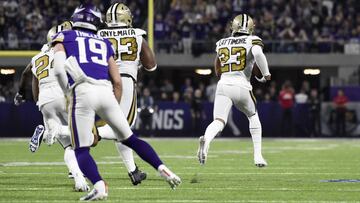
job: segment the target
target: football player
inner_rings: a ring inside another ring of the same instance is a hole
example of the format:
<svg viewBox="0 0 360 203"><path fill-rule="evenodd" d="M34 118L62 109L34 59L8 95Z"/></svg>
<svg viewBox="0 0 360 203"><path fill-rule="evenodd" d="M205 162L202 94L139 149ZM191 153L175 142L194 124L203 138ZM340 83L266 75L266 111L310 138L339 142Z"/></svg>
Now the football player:
<svg viewBox="0 0 360 203"><path fill-rule="evenodd" d="M146 142L140 139L132 132L119 104L122 94L122 81L118 70L118 66L113 57L115 54L110 41L97 35L97 28L102 21L100 12L96 7L91 4L84 4L77 8L72 17L74 24L74 30L65 31L58 34L53 38L54 52L54 68L59 82L65 93L70 91L71 98L69 122L72 134L72 142L79 165L80 169L93 184L94 188L90 193L80 199L85 201L106 199L108 195L107 186L101 177L98 171L97 166L90 153L90 146L96 142L96 138L92 134L92 130L95 119L95 114L99 115L114 130L118 140L135 151L140 157L154 167L173 189L181 183L181 179L168 169L162 162L151 146Z"/></svg>
<svg viewBox="0 0 360 203"><path fill-rule="evenodd" d="M133 185L139 184L142 180L146 179L146 173L140 171L136 165L135 165L133 157L132 150L118 142L118 145L121 145L119 152L123 159L123 162L128 170L130 179ZM71 135L67 122L65 126L63 122L57 122L56 124L50 120L50 124L54 124L51 127L51 136L49 137L54 137L62 139L69 140ZM18 94L16 94L14 101L17 106L23 102L24 102L23 94L26 84L29 73L31 77L31 62L23 72L20 82L20 89ZM30 149L33 153L39 148L42 141L43 135L44 130L45 130L44 126L40 125L36 127L36 128L32 137L30 141ZM67 26L68 23L72 23L69 21L67 21L60 26ZM70 170L69 174L69 178L73 178L74 176ZM94 128L92 133L96 134L98 133L96 128ZM44 46L45 52L49 48L48 45ZM45 133L44 140L46 140L48 134ZM56 29L53 28L50 33L54 35L53 31ZM109 129L105 128L101 128L108 132L109 132ZM48 40L51 40L50 35L48 35ZM114 136L113 140L116 140L115 135L111 134L113 136ZM66 112L62 112L61 115L66 114ZM62 27L58 26L57 31ZM36 88L34 94L37 94ZM51 142L47 144L52 144Z"/></svg>
<svg viewBox="0 0 360 203"><path fill-rule="evenodd" d="M64 94L57 81L52 66L54 52L50 45L52 37L59 31L71 29L72 25L70 21L66 21L60 25L52 27L49 31L47 37L48 43L43 46L40 53L33 57L30 63L24 71L20 83L20 90L23 91L27 75L32 72L32 86L34 101L36 101L39 108L43 116L45 128L41 125L37 126L33 136L30 141L30 149L33 153L39 148L44 132L46 138L52 132L57 125L56 123L67 125L66 99L65 99ZM69 137L58 137L57 139L64 149L64 160L75 182L75 191L87 191L90 189L78 165L74 151L71 146L71 141ZM18 93L14 100L16 105L18 105L24 101L20 93Z"/></svg>
<svg viewBox="0 0 360 203"><path fill-rule="evenodd" d="M131 128L134 125L137 113L136 85L138 70L142 65L146 71L156 71L156 63L154 55L143 36L147 33L145 31L137 28L132 28L132 15L130 9L125 5L121 3L115 3L106 11L106 19L107 29L98 30L98 35L108 39L112 44L115 50L115 54L114 58L118 66L123 85L122 98L119 104ZM115 140L115 144L121 157L122 157L134 185L136 185L146 178L146 174L141 173L137 173L138 169L134 162L133 153L131 149ZM107 125L98 128L99 136L104 139L116 140L118 139L109 125Z"/></svg>
<svg viewBox="0 0 360 203"><path fill-rule="evenodd" d="M205 164L210 144L214 137L222 131L226 125L229 112L233 105L247 116L249 121L249 128L252 138L254 149L254 162L257 167L265 167L267 164L262 155L262 129L256 108L256 100L252 92L252 87L250 80L254 63L256 63L263 77L260 78L255 76L259 82L265 82L271 79L271 75L269 71L267 60L263 52L263 43L261 39L253 34L255 25L251 17L246 14L242 14L235 17L231 23L231 36L220 40L216 44L216 49L217 55L214 63L216 75L220 77L218 84L215 97L213 114L214 120L207 128L204 136L199 137L199 142L198 157L200 164Z"/></svg>

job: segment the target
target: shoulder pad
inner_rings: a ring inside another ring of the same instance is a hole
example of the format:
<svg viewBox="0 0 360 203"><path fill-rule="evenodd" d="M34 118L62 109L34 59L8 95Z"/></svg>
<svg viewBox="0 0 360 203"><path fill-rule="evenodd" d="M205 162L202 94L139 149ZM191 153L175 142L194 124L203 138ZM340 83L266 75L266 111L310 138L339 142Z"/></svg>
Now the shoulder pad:
<svg viewBox="0 0 360 203"><path fill-rule="evenodd" d="M62 43L64 41L65 37L63 33L61 32L59 33L57 33L53 38L51 42L53 44L58 43Z"/></svg>
<svg viewBox="0 0 360 203"><path fill-rule="evenodd" d="M135 30L136 35L140 36L147 35L147 32L141 29L137 28L133 29Z"/></svg>
<svg viewBox="0 0 360 203"><path fill-rule="evenodd" d="M69 38L72 38L70 37L76 33L72 30L66 30L61 32L60 32L55 35L52 40L51 44L53 45L57 43L62 43L69 40Z"/></svg>
<svg viewBox="0 0 360 203"><path fill-rule="evenodd" d="M49 44L44 44L41 49L41 52L45 52L46 51L50 48Z"/></svg>
<svg viewBox="0 0 360 203"><path fill-rule="evenodd" d="M252 45L258 45L262 47L263 49L264 47L264 45L261 38L257 36L250 36L250 39L252 43Z"/></svg>

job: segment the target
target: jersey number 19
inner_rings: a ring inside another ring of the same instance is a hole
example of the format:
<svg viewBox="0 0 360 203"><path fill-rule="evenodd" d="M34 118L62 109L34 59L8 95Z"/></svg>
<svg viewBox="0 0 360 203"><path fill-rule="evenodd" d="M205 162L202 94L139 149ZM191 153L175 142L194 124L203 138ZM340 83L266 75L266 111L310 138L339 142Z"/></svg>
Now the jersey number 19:
<svg viewBox="0 0 360 203"><path fill-rule="evenodd" d="M89 63L89 58L88 58L90 55L90 60L94 63L104 66L108 66L107 57L107 48L106 43L100 40L95 39L91 38L77 37L76 40L78 42L79 56L79 62L82 63Z"/></svg>

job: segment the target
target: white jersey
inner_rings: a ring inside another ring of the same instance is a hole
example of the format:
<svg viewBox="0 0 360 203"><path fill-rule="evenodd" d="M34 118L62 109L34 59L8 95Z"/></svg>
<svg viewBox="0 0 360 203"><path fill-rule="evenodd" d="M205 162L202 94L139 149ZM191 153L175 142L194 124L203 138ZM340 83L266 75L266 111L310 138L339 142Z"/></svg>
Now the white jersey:
<svg viewBox="0 0 360 203"><path fill-rule="evenodd" d="M53 101L59 98L63 98L64 94L59 85L52 66L53 61L54 57L54 53L53 49L49 47L46 43L42 48L40 53L33 57L31 61L32 66L31 70L34 76L38 79L39 85L39 95L37 104L41 109L41 106L45 104Z"/></svg>
<svg viewBox="0 0 360 203"><path fill-rule="evenodd" d="M99 36L109 39L113 46L115 53L115 58L116 62L119 67L119 72L122 74L128 74L136 80L137 78L138 69L141 67L140 54L142 46L143 39L143 35L146 35L146 32L143 30L135 28L112 28L108 29L104 29L97 32Z"/></svg>
<svg viewBox="0 0 360 203"><path fill-rule="evenodd" d="M250 82L253 66L255 62L254 58L251 52L251 48L255 45L263 46L262 40L259 37L250 35L251 36L230 37L219 40L216 44L216 52L221 64L221 78L218 84L239 85L247 89L252 90L252 86Z"/></svg>

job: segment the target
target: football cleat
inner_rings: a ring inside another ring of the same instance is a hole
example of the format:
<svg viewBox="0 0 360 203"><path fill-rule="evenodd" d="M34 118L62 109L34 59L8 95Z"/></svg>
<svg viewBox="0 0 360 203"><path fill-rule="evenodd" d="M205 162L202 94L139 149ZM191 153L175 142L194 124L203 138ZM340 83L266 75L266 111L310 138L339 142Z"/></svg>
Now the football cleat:
<svg viewBox="0 0 360 203"><path fill-rule="evenodd" d="M68 176L69 179L74 179L74 176L71 171L69 171ZM86 177L84 174L83 177Z"/></svg>
<svg viewBox="0 0 360 203"><path fill-rule="evenodd" d="M265 167L268 165L266 161L262 156L262 155L258 156L255 156L254 159L255 166L260 167L258 168Z"/></svg>
<svg viewBox="0 0 360 203"><path fill-rule="evenodd" d="M94 189L89 193L83 197L80 198L80 201L91 201L102 200L106 200L108 196L108 188L107 184L103 181L101 181L103 180L99 181L94 185Z"/></svg>
<svg viewBox="0 0 360 203"><path fill-rule="evenodd" d="M44 126L42 125L38 125L35 129L35 130L32 137L31 138L31 139L29 143L29 148L32 153L36 152L40 146L42 141L42 139L44 132Z"/></svg>
<svg viewBox="0 0 360 203"><path fill-rule="evenodd" d="M75 183L74 190L78 192L86 192L90 191L90 188L86 180L83 176L82 174L76 174L78 175L73 175L73 176Z"/></svg>
<svg viewBox="0 0 360 203"><path fill-rule="evenodd" d="M203 136L202 135L199 139L199 146L197 154L198 158L200 164L203 165L206 163L207 157L207 153L208 151L205 146L205 137Z"/></svg>
<svg viewBox="0 0 360 203"><path fill-rule="evenodd" d="M136 165L136 169L132 172L128 173L128 174L133 185L137 185L141 183L142 181L146 179L147 175L146 173L141 171L141 169L140 171Z"/></svg>
<svg viewBox="0 0 360 203"><path fill-rule="evenodd" d="M164 178L169 184L171 188L171 189L175 190L174 189L181 184L181 180L178 176L168 169L165 165L161 165L158 170L160 174L160 176Z"/></svg>

